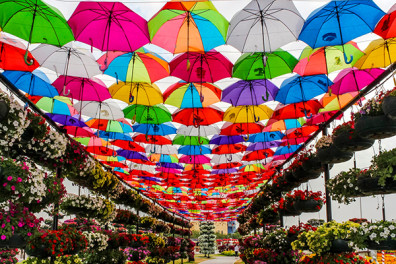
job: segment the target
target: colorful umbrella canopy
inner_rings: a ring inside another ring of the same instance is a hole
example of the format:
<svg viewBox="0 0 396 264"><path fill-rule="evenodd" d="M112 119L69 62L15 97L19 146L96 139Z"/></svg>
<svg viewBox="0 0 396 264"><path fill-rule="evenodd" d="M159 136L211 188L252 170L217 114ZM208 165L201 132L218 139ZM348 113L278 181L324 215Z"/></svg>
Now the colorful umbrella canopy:
<svg viewBox="0 0 396 264"><path fill-rule="evenodd" d="M4 70L12 70L27 71L31 72L40 66L36 60L35 60L30 52L28 52L24 46L18 45L18 42L13 43L4 38L0 38L0 68ZM25 53L26 55L26 59L29 63L25 63Z"/></svg>
<svg viewBox="0 0 396 264"><path fill-rule="evenodd" d="M375 68L363 70L359 70L355 68L348 68L350 69L345 69L340 72L334 80L334 84L329 87L331 92L338 95L343 94L350 92L355 92L359 91L368 85L384 72L384 70Z"/></svg>
<svg viewBox="0 0 396 264"><path fill-rule="evenodd" d="M233 46L243 52L271 52L288 43L296 40L304 23L304 19L300 15L293 2L285 0L253 0L243 9L235 14L233 18L231 19L227 37L227 44Z"/></svg>
<svg viewBox="0 0 396 264"><path fill-rule="evenodd" d="M215 137L214 135L210 141L210 144L222 145L231 144L236 144L244 141L242 136L227 136L215 135Z"/></svg>
<svg viewBox="0 0 396 264"><path fill-rule="evenodd" d="M187 136L179 134L177 135L176 135L172 142L172 144L177 145L194 145L198 146L201 145L205 145L209 144L209 139L205 137L191 136Z"/></svg>
<svg viewBox="0 0 396 264"><path fill-rule="evenodd" d="M317 113L322 106L317 100L309 100L311 101L297 103L286 105L285 106L279 105L272 115L272 118L275 119L281 120L282 119L296 119L302 117L306 117L308 118Z"/></svg>
<svg viewBox="0 0 396 264"><path fill-rule="evenodd" d="M122 118L124 118L124 115L122 111L118 105L114 102L108 100L103 102L89 101L86 102L84 101L79 102L73 105L75 109L79 111L81 115L84 115L89 117L98 119L115 120Z"/></svg>
<svg viewBox="0 0 396 264"><path fill-rule="evenodd" d="M143 147L136 143L132 141L116 139L116 140L111 141L110 143L115 146L119 147L123 149L139 152L145 152L145 150Z"/></svg>
<svg viewBox="0 0 396 264"><path fill-rule="evenodd" d="M152 83L169 76L169 65L165 60L153 53L146 53L140 52L141 48L137 51L132 53L121 53L110 62L106 62L110 64L103 73L112 76L119 80L126 82L141 82ZM108 54L101 57L98 61L99 64L105 65Z"/></svg>
<svg viewBox="0 0 396 264"><path fill-rule="evenodd" d="M5 77L19 89L33 96L39 96L50 97L59 96L59 94L55 88L48 82L41 77L40 71L36 70L34 72L12 71L5 71L1 74Z"/></svg>
<svg viewBox="0 0 396 264"><path fill-rule="evenodd" d="M96 101L101 102L107 99L112 98L106 86L100 79L94 78L91 79L78 77L66 76L60 75L52 84L57 90L61 94L65 89L65 96L81 101Z"/></svg>
<svg viewBox="0 0 396 264"><path fill-rule="evenodd" d="M126 124L116 120L112 120L98 119L92 118L94 119L87 120L86 123L89 127L108 132L128 133L132 133L132 127L128 124Z"/></svg>
<svg viewBox="0 0 396 264"><path fill-rule="evenodd" d="M37 96L29 96L28 98L39 108L44 111L49 113L62 115L73 116L78 115L78 114L77 110L73 107L71 102L68 98L57 96L53 98Z"/></svg>
<svg viewBox="0 0 396 264"><path fill-rule="evenodd" d="M149 43L149 37L147 24L146 20L141 17L127 7L123 3L117 2L80 2L70 18L68 22L77 40L86 43L103 51L116 50L130 52L135 50Z"/></svg>
<svg viewBox="0 0 396 264"><path fill-rule="evenodd" d="M196 126L194 127L209 125L219 122L223 121L223 112L219 109L212 107L208 107L206 108L189 108L177 110L173 115L173 122L179 123L188 126Z"/></svg>
<svg viewBox="0 0 396 264"><path fill-rule="evenodd" d="M149 106L155 105L163 103L163 99L162 94L160 90L157 85L153 84L136 82L120 82L116 83L109 87L109 91L113 99L117 99L130 104L148 105Z"/></svg>
<svg viewBox="0 0 396 264"><path fill-rule="evenodd" d="M385 68L396 61L396 38L390 38L385 40L381 39L376 40L372 41L364 51L365 55L363 56L356 62L354 66L359 69L383 68Z"/></svg>
<svg viewBox="0 0 396 264"><path fill-rule="evenodd" d="M163 136L172 134L176 134L176 129L172 123L168 122L161 124L137 124L133 125L133 130L136 132L142 133L148 135L156 135Z"/></svg>
<svg viewBox="0 0 396 264"><path fill-rule="evenodd" d="M305 122L306 121L302 118L298 119L287 119L281 120L271 119L267 122L266 126L263 131L266 132L276 131L280 131L289 129L294 128L298 128L302 126Z"/></svg>
<svg viewBox="0 0 396 264"><path fill-rule="evenodd" d="M249 123L249 122L253 123L258 122L262 120L268 119L272 116L273 110L268 107L269 106L263 105L245 105L241 106L231 107L224 113L224 121L235 123Z"/></svg>
<svg viewBox="0 0 396 264"><path fill-rule="evenodd" d="M228 59L219 52L213 51L209 51L203 54L196 52L187 52L179 55L174 58L170 63L170 75L177 77L187 82L199 82L197 83L209 82L213 83L224 78L231 77L231 73L233 65Z"/></svg>
<svg viewBox="0 0 396 264"><path fill-rule="evenodd" d="M271 53L256 52L252 54L250 53L243 54L235 63L232 76L238 78L245 80L252 80L271 79L286 74L291 73L298 62L296 58L289 53L281 49L278 49Z"/></svg>
<svg viewBox="0 0 396 264"><path fill-rule="evenodd" d="M298 39L303 41L313 48L338 45L343 45L349 41L368 33L372 32L375 26L385 13L371 0L355 0L353 1L332 1L312 12L305 22ZM346 63L350 61L350 59L345 59ZM353 25L353 27L345 26L346 25Z"/></svg>
<svg viewBox="0 0 396 264"><path fill-rule="evenodd" d="M160 124L172 121L172 117L170 112L165 106L161 105L152 106L140 105L135 104L127 107L123 110L125 117L130 119L134 121L134 122L150 124Z"/></svg>
<svg viewBox="0 0 396 264"><path fill-rule="evenodd" d="M148 23L150 34L151 43L155 44L174 54L192 51L195 52L201 52L208 51L218 46L225 44L225 40L228 27L228 22L216 9L211 1L198 1L196 2L167 2L164 6L157 14L153 16Z"/></svg>
<svg viewBox="0 0 396 264"><path fill-rule="evenodd" d="M212 152L210 148L209 147L200 145L201 146L189 145L184 145L186 146L182 146L178 149L178 153L180 154L189 155L202 155L211 154Z"/></svg>
<svg viewBox="0 0 396 264"><path fill-rule="evenodd" d="M221 93L222 93L221 89L214 85L209 83L192 83L178 82L167 89L163 94L165 104L172 105L177 107L181 109L186 108L198 108L207 107L211 105L220 101Z"/></svg>
<svg viewBox="0 0 396 264"><path fill-rule="evenodd" d="M58 46L62 46L67 43L74 40L73 34L65 19L62 15L60 11L53 7L46 4L40 0L31 1L31 0L17 0L13 1L0 1L0 9L4 11L0 16L0 26L3 31L10 33L23 39L31 43L46 43Z"/></svg>

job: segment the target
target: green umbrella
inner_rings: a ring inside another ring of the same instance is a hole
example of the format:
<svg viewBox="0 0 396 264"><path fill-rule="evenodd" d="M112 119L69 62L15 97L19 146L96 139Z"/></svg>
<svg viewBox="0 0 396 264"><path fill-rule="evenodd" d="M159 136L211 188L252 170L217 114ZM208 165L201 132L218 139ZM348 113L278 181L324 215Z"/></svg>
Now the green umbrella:
<svg viewBox="0 0 396 264"><path fill-rule="evenodd" d="M67 43L74 40L73 33L66 20L63 16L60 11L53 7L46 4L40 0L0 0L0 10L2 10L0 17L0 26L3 31L12 34L29 42L30 43L44 43L58 46L62 46ZM27 61L27 57L28 53L26 51L25 62L28 64L33 63Z"/></svg>
<svg viewBox="0 0 396 264"><path fill-rule="evenodd" d="M135 121L138 123L151 124L160 124L172 121L171 114L165 106L161 105L150 106L134 104L127 107L123 110L125 117Z"/></svg>
<svg viewBox="0 0 396 264"><path fill-rule="evenodd" d="M279 49L271 53L266 53L260 52L243 54L237 61L234 66L233 71L233 77L239 78L245 80L271 79L288 73L291 73L298 61L293 55L283 50Z"/></svg>
<svg viewBox="0 0 396 264"><path fill-rule="evenodd" d="M209 139L204 137L192 136L179 135L181 134L178 135L177 134L173 140L173 144L176 145L196 145L194 146L203 145L208 145L209 143Z"/></svg>

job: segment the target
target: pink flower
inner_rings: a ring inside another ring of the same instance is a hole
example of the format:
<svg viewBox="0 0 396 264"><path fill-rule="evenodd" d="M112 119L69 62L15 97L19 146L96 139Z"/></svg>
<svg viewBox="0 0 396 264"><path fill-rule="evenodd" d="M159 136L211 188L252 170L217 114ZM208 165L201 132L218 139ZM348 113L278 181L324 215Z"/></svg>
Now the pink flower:
<svg viewBox="0 0 396 264"><path fill-rule="evenodd" d="M29 232L26 234L30 237L32 234L33 233Z"/></svg>
<svg viewBox="0 0 396 264"><path fill-rule="evenodd" d="M18 224L19 227L22 227L23 225L22 221L21 223L20 221Z"/></svg>
<svg viewBox="0 0 396 264"><path fill-rule="evenodd" d="M22 182L22 178L18 177L17 182Z"/></svg>
<svg viewBox="0 0 396 264"><path fill-rule="evenodd" d="M6 225L3 223L1 226L1 228L5 228Z"/></svg>
<svg viewBox="0 0 396 264"><path fill-rule="evenodd" d="M7 183L4 183L3 186L6 187L7 185Z"/></svg>
<svg viewBox="0 0 396 264"><path fill-rule="evenodd" d="M15 190L15 186L11 186L11 188L14 192Z"/></svg>
<svg viewBox="0 0 396 264"><path fill-rule="evenodd" d="M14 178L12 176L8 176L7 179L9 181L10 181Z"/></svg>
<svg viewBox="0 0 396 264"><path fill-rule="evenodd" d="M5 235L1 235L1 239L4 240L7 238Z"/></svg>

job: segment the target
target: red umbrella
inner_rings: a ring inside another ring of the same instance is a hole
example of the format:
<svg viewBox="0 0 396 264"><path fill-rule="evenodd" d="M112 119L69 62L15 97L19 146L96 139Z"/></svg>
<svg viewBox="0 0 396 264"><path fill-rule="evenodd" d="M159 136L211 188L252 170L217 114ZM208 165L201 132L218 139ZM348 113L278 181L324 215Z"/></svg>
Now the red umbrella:
<svg viewBox="0 0 396 264"><path fill-rule="evenodd" d="M309 137L312 133L316 132L319 128L318 126L304 126L300 128L288 129L290 130L286 131L286 135L285 138L291 139L292 138Z"/></svg>
<svg viewBox="0 0 396 264"><path fill-rule="evenodd" d="M66 133L74 137L91 137L95 136L95 135L91 129L87 127L81 128L82 127L68 126L63 126L62 129L63 129L67 132Z"/></svg>
<svg viewBox="0 0 396 264"><path fill-rule="evenodd" d="M34 58L30 52L28 52L27 61L31 62L31 65L26 64L24 57L27 50L17 46L20 46L16 41L14 45L12 45L12 40L8 40L0 37L0 68L4 70L11 70L26 71L31 72L40 66L38 62Z"/></svg>
<svg viewBox="0 0 396 264"><path fill-rule="evenodd" d="M391 7L391 8L388 12L378 23L375 28L373 32L374 33L380 36L385 39L396 37L396 4Z"/></svg>
<svg viewBox="0 0 396 264"><path fill-rule="evenodd" d="M243 160L246 161L260 160L264 160L269 157L271 157L274 155L274 151L270 149L265 149L263 150L259 150L253 151L244 155Z"/></svg>
<svg viewBox="0 0 396 264"><path fill-rule="evenodd" d="M111 144L124 149L139 152L145 152L145 149L141 146L134 142L126 140L113 140L115 141L111 141Z"/></svg>
<svg viewBox="0 0 396 264"><path fill-rule="evenodd" d="M284 106L280 104L274 112L272 118L275 119L281 120L282 119L296 119L301 117L305 117L310 118L317 113L322 106L319 102L318 100L314 99L315 100L311 100L304 102L297 103L286 105Z"/></svg>
<svg viewBox="0 0 396 264"><path fill-rule="evenodd" d="M226 169L239 167L243 165L242 163L238 162L231 162L233 163L228 163L220 164L213 166L213 169Z"/></svg>
<svg viewBox="0 0 396 264"><path fill-rule="evenodd" d="M213 147L212 154L230 154L243 152L245 151L247 147L245 145L241 144L232 144L228 145L220 145L214 148Z"/></svg>
<svg viewBox="0 0 396 264"><path fill-rule="evenodd" d="M173 115L173 121L188 126L193 126L197 127L203 125L210 125L222 121L224 112L220 109L213 107L208 107L204 108L189 108L177 110Z"/></svg>
<svg viewBox="0 0 396 264"><path fill-rule="evenodd" d="M299 137L295 138L287 139L282 139L282 142L280 146L297 145L298 145L305 142L310 138L308 137Z"/></svg>
<svg viewBox="0 0 396 264"><path fill-rule="evenodd" d="M221 130L220 135L226 135L230 136L235 135L242 135L260 133L264 129L264 125L260 123L241 123L235 124L226 122L222 127Z"/></svg>
<svg viewBox="0 0 396 264"><path fill-rule="evenodd" d="M172 144L172 140L167 136L152 135L148 135L137 133L132 137L135 142L145 143L147 144L166 145L170 145Z"/></svg>

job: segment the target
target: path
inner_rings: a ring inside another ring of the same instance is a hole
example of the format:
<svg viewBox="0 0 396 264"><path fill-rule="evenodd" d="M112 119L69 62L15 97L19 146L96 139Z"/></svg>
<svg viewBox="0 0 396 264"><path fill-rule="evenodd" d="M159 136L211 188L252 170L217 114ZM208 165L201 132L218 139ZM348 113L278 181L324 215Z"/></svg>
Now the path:
<svg viewBox="0 0 396 264"><path fill-rule="evenodd" d="M234 257L220 256L215 256L215 258L199 263L202 264L235 264L233 263L239 259L239 258Z"/></svg>

